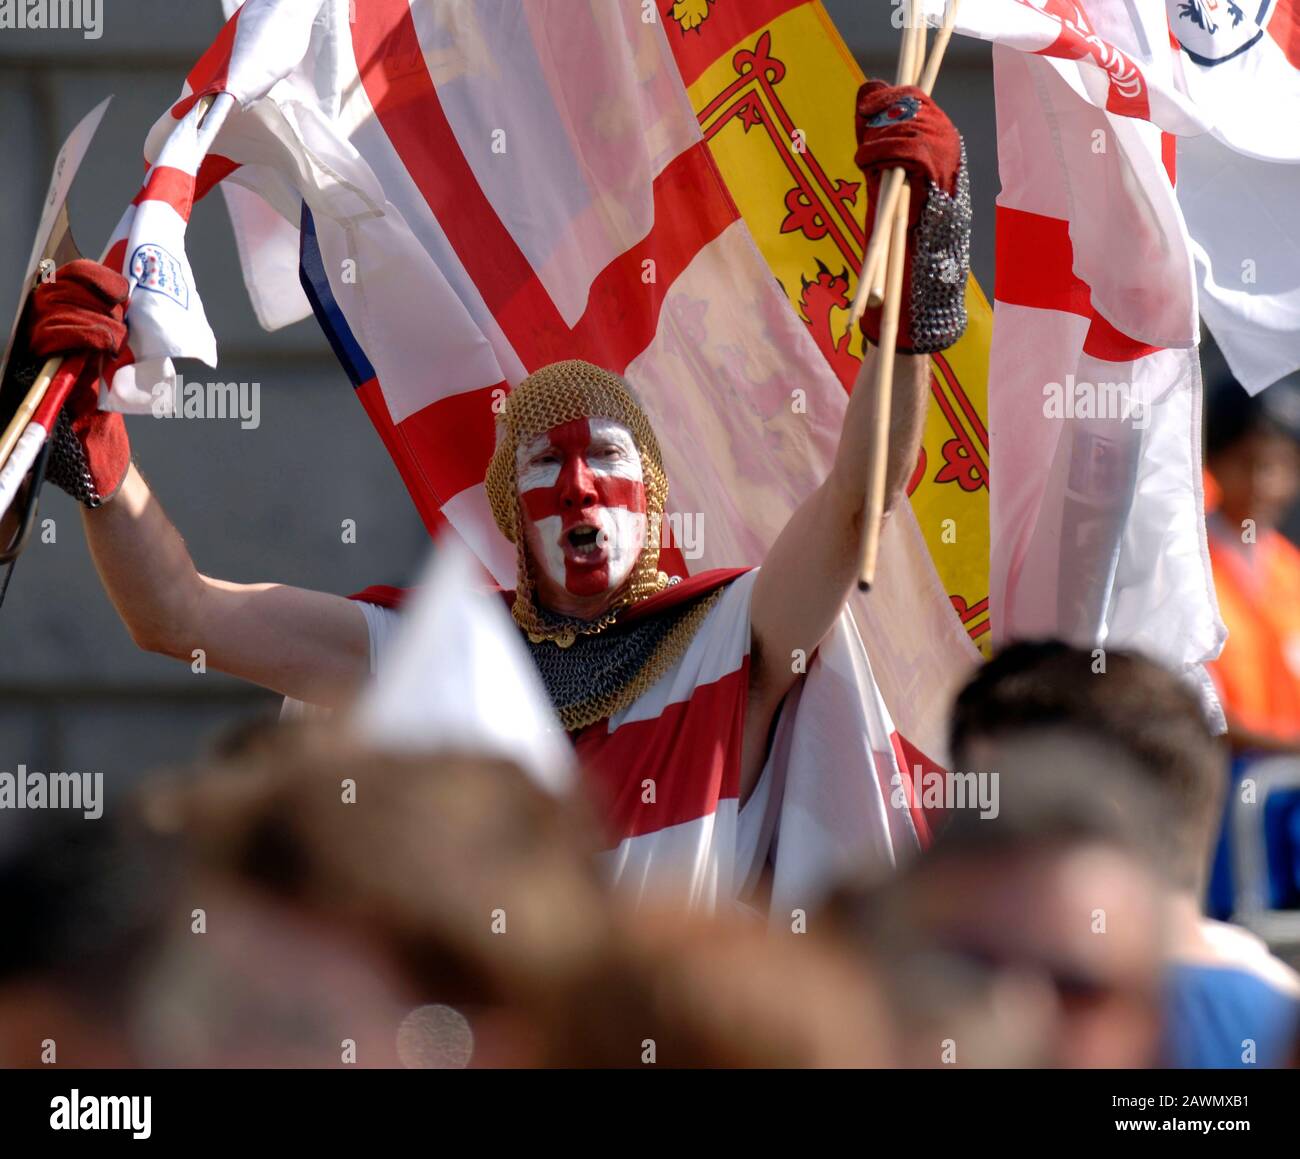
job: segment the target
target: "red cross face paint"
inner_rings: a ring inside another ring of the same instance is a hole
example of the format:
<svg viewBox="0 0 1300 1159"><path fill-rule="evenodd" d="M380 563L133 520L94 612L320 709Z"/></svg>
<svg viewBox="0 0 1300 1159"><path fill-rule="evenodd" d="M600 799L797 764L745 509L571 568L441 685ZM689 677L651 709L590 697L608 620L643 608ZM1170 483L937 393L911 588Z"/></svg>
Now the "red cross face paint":
<svg viewBox="0 0 1300 1159"><path fill-rule="evenodd" d="M516 467L526 545L539 572L539 586L546 580L573 596L591 598L615 592L628 578L646 541L647 509L641 458L629 429L619 423L605 418L578 419L557 426L517 450Z"/></svg>

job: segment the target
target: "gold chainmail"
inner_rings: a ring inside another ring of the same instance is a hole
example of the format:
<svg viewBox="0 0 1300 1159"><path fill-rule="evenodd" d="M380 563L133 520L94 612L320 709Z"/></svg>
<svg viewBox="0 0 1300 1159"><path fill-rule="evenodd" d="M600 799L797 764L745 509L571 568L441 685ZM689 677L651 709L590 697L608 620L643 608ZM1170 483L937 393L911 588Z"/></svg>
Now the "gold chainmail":
<svg viewBox="0 0 1300 1159"><path fill-rule="evenodd" d="M509 394L498 422L497 443L486 474L486 489L496 525L517 548L517 584L512 616L533 642L545 639L571 642L575 634L597 634L615 621L618 610L666 587L669 578L658 569L660 534L668 487L659 446L648 419L619 376L585 361L574 359L549 364L530 374ZM533 564L526 550L518 494L516 450L556 426L579 419L609 418L629 428L641 458L647 506L646 542L629 577L604 616L591 622L545 617L535 604Z"/></svg>
<svg viewBox="0 0 1300 1159"><path fill-rule="evenodd" d="M620 610L668 587L669 577L659 570L660 535L668 488L659 445L649 420L619 376L587 362L575 359L552 363L533 372L510 393L498 422L497 443L485 477L486 488L495 523L517 549L517 591L511 614L527 635L539 664L562 662L570 657L581 666L583 647L572 648L578 636L596 636L616 621ZM616 595L607 613L595 621L583 621L551 615L536 604L533 564L526 549L516 470L516 449L559 424L597 417L618 421L630 431L641 458L647 505L646 541L627 581ZM623 686L571 704L556 704L563 727L572 732L622 711L652 686L680 657L723 591L720 587L686 608Z"/></svg>

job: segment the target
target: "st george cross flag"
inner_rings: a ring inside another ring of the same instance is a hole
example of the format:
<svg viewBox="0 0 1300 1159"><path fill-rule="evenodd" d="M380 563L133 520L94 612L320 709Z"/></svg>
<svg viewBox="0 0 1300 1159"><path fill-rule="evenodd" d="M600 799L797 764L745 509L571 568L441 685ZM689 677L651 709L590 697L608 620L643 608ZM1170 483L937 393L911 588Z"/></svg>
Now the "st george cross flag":
<svg viewBox="0 0 1300 1159"><path fill-rule="evenodd" d="M1300 248L1293 210L1300 192L1300 14L1293 0L968 0L959 9L957 30L1025 52L1085 62L1079 69L1057 68L1059 76L1080 95L1112 113L1149 121L1178 138L1165 141L1169 161L1177 160L1176 200L1184 217L1200 290L1199 310L1237 377L1253 393L1300 367ZM943 0L928 0L933 13Z"/></svg>
<svg viewBox="0 0 1300 1159"><path fill-rule="evenodd" d="M180 102L156 126L145 146L146 174L144 184L114 232L105 263L127 276L131 292L126 318L130 336L118 362L105 370L113 406L128 411L164 411L176 379L172 358L189 357L216 366L216 345L185 253L184 239L193 205L239 164L212 149L215 138L250 145L268 133L221 133L232 107L254 104L275 89L287 104L294 94L287 78L303 63L312 42L313 21L321 8L321 0L281 0L277 3L252 5L244 20L229 25L187 78ZM304 175L314 189L331 183L310 172ZM199 102L206 95L214 98L210 109Z"/></svg>
<svg viewBox="0 0 1300 1159"><path fill-rule="evenodd" d="M1004 639L1062 636L1081 646L1136 647L1196 679L1214 706L1202 664L1216 655L1223 639L1205 544L1201 487L1198 293L1190 240L1175 192L1175 134L1205 133L1209 122L1180 86L1162 0L972 0L959 8L958 30L993 41L1001 190L997 200L997 264L994 329L989 372L992 461L991 598L995 636Z"/></svg>
<svg viewBox="0 0 1300 1159"><path fill-rule="evenodd" d="M154 162L149 167L141 191L127 209L112 236L105 263L128 278L130 296L126 313L130 339L115 362L104 371L116 403L167 412L176 375L171 357L182 354L216 366L216 342L198 295L183 243L196 193L199 169L218 130L233 102L230 96L222 93L210 108L194 105L181 119Z"/></svg>
<svg viewBox="0 0 1300 1159"><path fill-rule="evenodd" d="M257 75L263 97L239 95L204 164L236 186L236 227L267 228L271 246L246 236L239 245L263 322L302 309L286 285L288 240L298 227L303 289L430 530L454 529L502 585L514 586L515 554L491 520L483 484L499 402L531 369L561 358L582 357L625 375L639 392L666 452L673 542L664 556L678 572L758 564L788 517L829 470L847 400L843 386L768 270L719 174L687 97L656 7L557 0L369 0L364 4L246 0L189 78L180 102L149 138L151 154L200 95L228 91L233 76ZM943 720L952 692L976 655L939 581L914 518L906 507L890 521L876 590L854 609L879 686L867 760L905 767L943 750ZM308 34L301 62L283 73L276 53L304 37L265 39L269 10L294 10ZM254 70L245 60L265 52L274 62Z"/></svg>

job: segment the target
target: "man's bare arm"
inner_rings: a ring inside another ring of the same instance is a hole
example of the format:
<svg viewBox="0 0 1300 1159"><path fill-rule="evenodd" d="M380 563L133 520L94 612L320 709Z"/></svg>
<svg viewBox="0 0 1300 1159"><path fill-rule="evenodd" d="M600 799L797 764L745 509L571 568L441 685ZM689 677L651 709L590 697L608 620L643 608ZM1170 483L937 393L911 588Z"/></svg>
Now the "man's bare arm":
<svg viewBox="0 0 1300 1159"><path fill-rule="evenodd" d="M876 351L873 347L864 358L846 412L834 465L827 479L797 509L770 550L755 584L750 610L755 657L752 679L756 696L773 707L796 680L792 654L798 649L808 658L825 637L855 585L859 566L868 476L871 469L870 445L877 404L872 390ZM929 388L929 357L898 354L895 360L886 486L886 518L901 499L919 452Z"/></svg>
<svg viewBox="0 0 1300 1159"><path fill-rule="evenodd" d="M311 703L333 706L343 703L369 672L369 636L363 613L353 602L338 596L276 584L238 584L199 574L181 537L133 464L114 498L98 509L83 509L84 530L103 585L134 641L143 649L191 662L195 649L203 649L207 666Z"/></svg>
<svg viewBox="0 0 1300 1159"><path fill-rule="evenodd" d="M963 145L955 126L931 98L916 89L871 80L860 88L855 102L854 129L858 147L854 157L867 185L866 236L872 235L885 173L900 168L906 171L910 196L902 260L897 334L890 338L898 351L939 351L959 340L966 323L964 299L968 279L971 212ZM755 656L751 664L756 709L773 709L793 683L792 654L797 649L808 655L822 642L855 583L863 539L867 482L874 465L871 447L876 411L873 382L884 311L867 309L859 323L872 344L856 378L831 474L795 513L768 554L752 594L751 627ZM899 502L918 453L929 390L928 356L898 354L894 365L886 479L885 514Z"/></svg>

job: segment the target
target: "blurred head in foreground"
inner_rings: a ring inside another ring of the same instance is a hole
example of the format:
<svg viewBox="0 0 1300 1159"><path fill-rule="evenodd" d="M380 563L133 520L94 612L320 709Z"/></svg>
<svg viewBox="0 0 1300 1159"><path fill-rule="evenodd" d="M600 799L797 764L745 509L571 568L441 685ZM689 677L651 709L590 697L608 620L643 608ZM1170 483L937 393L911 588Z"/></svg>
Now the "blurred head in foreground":
<svg viewBox="0 0 1300 1159"><path fill-rule="evenodd" d="M307 732L186 781L159 786L146 805L154 825L181 836L190 862L192 906L205 912L206 932L201 938L178 926L158 964L149 1039L164 1062L266 1065L511 1065L531 1062L538 1030L523 1016L601 947L608 927L607 904L590 860L592 837L578 806L543 793L511 764L456 752L417 758L366 753L329 734Z"/></svg>
<svg viewBox="0 0 1300 1159"><path fill-rule="evenodd" d="M1155 807L1142 841L1166 884L1166 978L1164 1063L1177 1066L1275 1065L1285 1052L1286 1028L1300 1018L1300 977L1271 955L1263 941L1239 928L1212 921L1203 914L1204 884L1228 773L1224 744L1210 734L1195 694L1175 676L1139 656L1107 651L1102 665L1089 653L1057 643L1015 644L993 660L959 697L953 723L953 748L958 760L1003 771L1003 795L1016 790L1004 767L1008 744L1030 737L1059 737L1066 752L1071 729L1118 748L1121 759L1096 770L1112 775L1100 782L1090 773L1091 790L1120 801L1126 788L1149 792ZM1126 784L1111 784L1117 773Z"/></svg>
<svg viewBox="0 0 1300 1159"><path fill-rule="evenodd" d="M32 842L25 860L10 862L1 884L24 904L9 911L18 942L6 942L0 964L0 1013L3 1052L8 1065L41 1065L40 1043L54 1039L63 1065L312 1067L617 1066L790 1066L885 1065L893 1060L891 1034L874 981L844 950L809 934L774 941L754 923L622 910L598 876L593 855L598 844L582 806L541 791L512 764L451 751L419 758L365 753L330 733L307 729L260 740L255 747L153 784L92 827L81 821Z"/></svg>
<svg viewBox="0 0 1300 1159"><path fill-rule="evenodd" d="M175 908L175 891L181 860L176 845L111 806L99 820L88 821L79 814L22 813L23 837L0 861L0 1068L48 1066L117 1067L136 1065L140 1060L131 1040L129 1013L137 999L141 974L166 932L167 915Z"/></svg>
<svg viewBox="0 0 1300 1159"><path fill-rule="evenodd" d="M771 934L766 925L734 915L711 918L642 910L619 914L617 935L608 953L592 963L581 989L581 1002L568 1004L550 1061L560 1065L615 1067L835 1068L893 1066L899 1060L895 1028L876 974L838 940L812 933Z"/></svg>
<svg viewBox="0 0 1300 1159"><path fill-rule="evenodd" d="M883 887L843 890L830 907L839 925L871 955L886 981L892 1012L902 1025L903 1061L911 1066L1018 1067L1133 1067L1152 1063L1159 1033L1159 963L1162 952L1163 894L1135 847L1144 806L1117 782L1112 793L1097 794L1098 780L1126 760L1115 747L1079 734L1063 749L1060 737L1010 740L1001 752L1001 809L994 819L966 810L955 814L930 850Z"/></svg>
<svg viewBox="0 0 1300 1159"><path fill-rule="evenodd" d="M425 759L378 757L296 740L288 751L261 753L252 764L209 772L191 787L157 795L152 811L162 824L187 834L203 894L225 908L233 929L220 956L184 935L159 970L160 991L178 999L160 1010L159 1049L181 1043L192 1051L176 1061L255 1060L265 1065L336 1065L344 1037L356 1043L358 1063L413 1066L809 1066L879 1064L889 1060L889 1031L870 979L840 951L811 937L773 945L762 926L620 910L596 874L594 854L599 844L584 808L540 791L512 765L453 753Z"/></svg>
<svg viewBox="0 0 1300 1159"><path fill-rule="evenodd" d="M1002 792L1015 791L1000 763L1009 742L1026 737L1058 738L1063 749L1073 736L1085 735L1113 747L1123 756L1132 789L1148 796L1154 812L1143 842L1151 857L1179 891L1200 893L1207 870L1227 775L1227 752L1220 740L1211 734L1195 693L1175 675L1139 654L1116 650L1094 653L1056 641L1012 643L981 668L957 697L951 720L950 749L956 769L1001 772ZM1111 776L1112 791L1128 791Z"/></svg>

